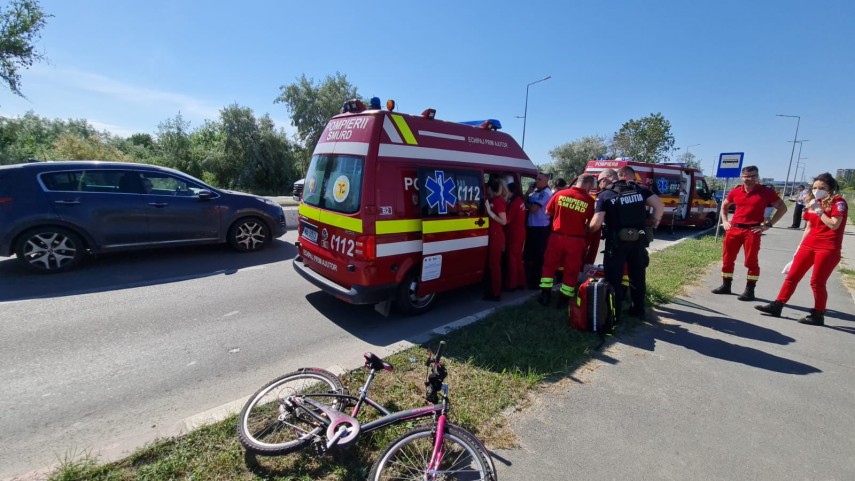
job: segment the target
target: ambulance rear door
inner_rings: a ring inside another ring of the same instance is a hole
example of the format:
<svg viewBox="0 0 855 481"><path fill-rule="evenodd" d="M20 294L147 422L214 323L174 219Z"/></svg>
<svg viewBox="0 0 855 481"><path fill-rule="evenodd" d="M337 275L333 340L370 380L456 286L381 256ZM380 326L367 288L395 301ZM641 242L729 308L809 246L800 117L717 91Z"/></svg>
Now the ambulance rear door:
<svg viewBox="0 0 855 481"><path fill-rule="evenodd" d="M450 169L443 167L419 168L418 175L420 208L422 219L422 233L423 247L419 291L420 296L444 291L479 282L483 277L486 266L488 238L488 219L481 215L481 205L484 198L483 172L476 170Z"/></svg>

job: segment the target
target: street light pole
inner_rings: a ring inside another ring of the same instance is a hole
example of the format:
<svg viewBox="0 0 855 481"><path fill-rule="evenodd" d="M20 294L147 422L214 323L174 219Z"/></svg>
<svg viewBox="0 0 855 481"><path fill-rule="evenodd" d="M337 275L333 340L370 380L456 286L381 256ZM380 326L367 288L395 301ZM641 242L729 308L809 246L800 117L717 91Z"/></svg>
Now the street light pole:
<svg viewBox="0 0 855 481"><path fill-rule="evenodd" d="M801 157L801 153L803 142L810 141L810 139L805 139L801 140L797 140L793 142L795 147L795 143L799 143L799 152L797 160L798 159L802 158ZM795 171L794 173L793 182L791 186L790 194L792 195L792 193L795 183L796 173ZM787 185L785 181L784 191L784 195L786 195L787 189L786 191ZM797 167L796 171L797 171L798 167L798 160L797 161Z"/></svg>
<svg viewBox="0 0 855 481"><path fill-rule="evenodd" d="M785 180L784 195L786 195L786 187L788 183L790 171L792 164L793 157L795 148L795 142L797 142L798 133L800 122L800 116L794 115L777 114L776 116L782 117L797 118L797 125L793 142L793 146L791 151L791 155Z"/></svg>
<svg viewBox="0 0 855 481"><path fill-rule="evenodd" d="M685 156L687 164L690 160L689 153L690 148L694 146L699 146L702 144L693 144L686 147L686 151Z"/></svg>
<svg viewBox="0 0 855 481"><path fill-rule="evenodd" d="M537 83L542 82L551 78L551 75L544 78L527 84L526 89L526 94L524 114L523 119L524 119L524 123L522 139L522 144L521 146L524 150L525 141L525 137L527 118L527 108L529 92L529 87Z"/></svg>

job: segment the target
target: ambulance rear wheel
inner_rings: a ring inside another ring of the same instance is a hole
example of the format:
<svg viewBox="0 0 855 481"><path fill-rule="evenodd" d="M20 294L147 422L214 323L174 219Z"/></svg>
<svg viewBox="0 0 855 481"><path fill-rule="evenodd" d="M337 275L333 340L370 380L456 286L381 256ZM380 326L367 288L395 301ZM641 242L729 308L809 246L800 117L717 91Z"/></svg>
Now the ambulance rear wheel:
<svg viewBox="0 0 855 481"><path fill-rule="evenodd" d="M715 224L715 216L711 214L704 218L704 220L702 226L705 229L713 227Z"/></svg>
<svg viewBox="0 0 855 481"><path fill-rule="evenodd" d="M417 295L418 285L418 274L412 273L407 276L399 287L398 294L395 303L398 310L405 314L420 314L426 312L432 307L435 297L435 293L422 296Z"/></svg>

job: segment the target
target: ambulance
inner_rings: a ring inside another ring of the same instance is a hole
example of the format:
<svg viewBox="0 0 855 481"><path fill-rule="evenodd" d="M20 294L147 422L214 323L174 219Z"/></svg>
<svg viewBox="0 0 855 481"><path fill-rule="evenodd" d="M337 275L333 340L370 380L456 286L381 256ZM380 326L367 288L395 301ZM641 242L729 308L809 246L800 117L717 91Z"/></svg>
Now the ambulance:
<svg viewBox="0 0 855 481"><path fill-rule="evenodd" d="M393 305L404 314L418 314L430 308L439 293L482 282L486 270L489 220L484 205L489 180L510 175L519 184L532 182L538 170L511 136L499 131L501 124L494 120L460 123L437 120L434 109L426 109L420 116L396 113L391 99L383 111L373 99L369 110L358 100L345 101L341 113L328 122L315 149L307 172L299 208L297 254L293 264L296 272L323 291L351 304L374 304L377 310L387 316Z"/></svg>
<svg viewBox="0 0 855 481"><path fill-rule="evenodd" d="M660 224L660 228L670 226L689 226L707 228L714 226L717 218L717 203L701 172L682 163L674 163L654 164L638 162L628 158L620 158L611 160L595 160L587 163L584 173L598 176L600 172L609 168L617 170L626 165L632 166L636 173L636 181L650 189L661 198L666 207Z"/></svg>

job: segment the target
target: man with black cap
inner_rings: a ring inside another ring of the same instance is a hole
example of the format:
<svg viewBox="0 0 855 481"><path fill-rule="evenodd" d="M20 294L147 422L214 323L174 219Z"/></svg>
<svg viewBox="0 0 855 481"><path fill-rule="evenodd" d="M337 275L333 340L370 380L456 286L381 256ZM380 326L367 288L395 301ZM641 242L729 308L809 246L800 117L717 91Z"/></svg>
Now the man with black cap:
<svg viewBox="0 0 855 481"><path fill-rule="evenodd" d="M604 229L605 248L604 257L605 278L615 289L616 316L620 320L624 293L620 287L625 268L628 272L631 284L630 294L632 302L629 314L640 319L644 318L646 289L646 268L649 262L647 247L652 237L652 230L658 227L664 212L664 205L661 199L649 189L634 182L628 182L626 178L635 178L635 171L629 166L624 166L618 173L613 169L606 169L598 175L598 185L601 190L597 198L594 216L590 223L590 230ZM648 221L647 208L653 209L652 218Z"/></svg>

